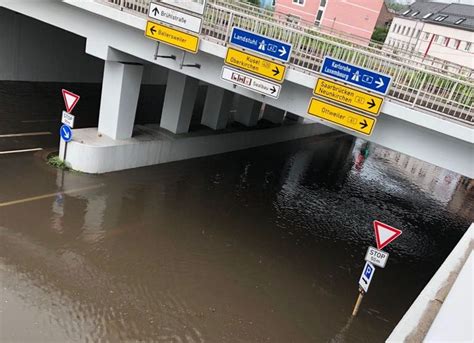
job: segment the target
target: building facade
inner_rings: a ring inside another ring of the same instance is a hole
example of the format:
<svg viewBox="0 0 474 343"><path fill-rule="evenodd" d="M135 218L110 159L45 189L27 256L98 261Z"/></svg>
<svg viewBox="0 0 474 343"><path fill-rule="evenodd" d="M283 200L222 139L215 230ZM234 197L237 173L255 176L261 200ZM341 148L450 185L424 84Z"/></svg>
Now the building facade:
<svg viewBox="0 0 474 343"><path fill-rule="evenodd" d="M394 18L385 42L386 47L402 53L410 53L428 61L437 60L444 60L450 63L474 69L474 5L455 3L451 4L432 2L416 2L400 15Z"/></svg>
<svg viewBox="0 0 474 343"><path fill-rule="evenodd" d="M284 14L291 20L295 22L305 22L312 26L314 24L325 29L330 29L336 32L342 32L368 41L372 35L381 11L384 4L384 0L275 0L275 12L279 15Z"/></svg>

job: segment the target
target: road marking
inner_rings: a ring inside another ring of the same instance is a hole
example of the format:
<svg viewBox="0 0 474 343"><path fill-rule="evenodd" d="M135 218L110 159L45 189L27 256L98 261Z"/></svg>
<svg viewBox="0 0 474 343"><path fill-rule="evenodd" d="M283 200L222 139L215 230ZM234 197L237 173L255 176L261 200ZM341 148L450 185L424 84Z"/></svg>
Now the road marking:
<svg viewBox="0 0 474 343"><path fill-rule="evenodd" d="M51 132L32 132L28 133L24 133L10 134L6 134L0 135L0 138L20 137L29 136L34 136L47 135L51 135Z"/></svg>
<svg viewBox="0 0 474 343"><path fill-rule="evenodd" d="M29 123L46 122L53 122L58 120L56 119L38 119L34 120L22 120L21 123Z"/></svg>
<svg viewBox="0 0 474 343"><path fill-rule="evenodd" d="M8 154L21 153L27 152L40 151L44 149L42 148L34 148L30 149L26 149L16 150L4 151L0 151L0 155Z"/></svg>
<svg viewBox="0 0 474 343"><path fill-rule="evenodd" d="M71 194L80 192L88 190L96 189L104 186L106 184L100 184L98 185L97 185L86 187L71 190L62 192L59 192L41 195L12 201L0 203L0 208L3 207L19 204L33 201L40 200L47 198L55 197L62 194Z"/></svg>

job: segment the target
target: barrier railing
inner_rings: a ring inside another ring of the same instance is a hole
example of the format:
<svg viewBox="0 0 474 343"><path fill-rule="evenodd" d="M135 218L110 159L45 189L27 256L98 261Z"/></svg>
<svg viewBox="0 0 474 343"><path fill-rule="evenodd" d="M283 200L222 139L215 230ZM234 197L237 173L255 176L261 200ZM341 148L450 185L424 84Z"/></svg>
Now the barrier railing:
<svg viewBox="0 0 474 343"><path fill-rule="evenodd" d="M221 0L208 0L207 8L204 17L201 34L201 38L225 46L227 45L231 30L234 26L249 30L266 36L293 44L293 51L291 56L289 68L309 74L318 75L323 58L329 56L392 76L392 82L388 97L406 104L410 107L420 108L474 126L474 115L473 111L474 95L474 89L472 79L441 74L409 60L402 61L385 57L380 51L374 52L368 48L319 35L313 34L312 29L292 23L283 23L270 20L264 10L252 13L247 4L240 8L236 3L231 1L227 5ZM145 18L150 0L94 0L111 5Z"/></svg>

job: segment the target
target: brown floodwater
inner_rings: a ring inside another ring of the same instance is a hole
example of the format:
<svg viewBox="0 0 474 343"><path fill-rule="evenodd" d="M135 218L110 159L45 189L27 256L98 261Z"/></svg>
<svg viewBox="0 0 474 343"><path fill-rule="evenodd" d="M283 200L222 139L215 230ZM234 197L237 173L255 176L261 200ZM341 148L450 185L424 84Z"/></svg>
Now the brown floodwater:
<svg viewBox="0 0 474 343"><path fill-rule="evenodd" d="M101 175L88 175L57 170L46 165L39 154L0 155L0 342L380 342L385 339L473 220L473 196L469 181L455 174L380 147L337 135L304 140L204 158ZM403 230L402 236L387 248L390 257L385 269L378 269L358 317L351 319L351 313L357 294L357 285L367 247L375 243L371 224L374 218Z"/></svg>

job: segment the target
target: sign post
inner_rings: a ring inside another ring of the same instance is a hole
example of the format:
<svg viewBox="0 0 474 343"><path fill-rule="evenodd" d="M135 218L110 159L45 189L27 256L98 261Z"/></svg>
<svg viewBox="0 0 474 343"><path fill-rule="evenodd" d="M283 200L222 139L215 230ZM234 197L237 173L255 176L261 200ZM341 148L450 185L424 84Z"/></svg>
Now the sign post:
<svg viewBox="0 0 474 343"><path fill-rule="evenodd" d="M389 254L381 250L396 239L397 237L401 235L402 231L375 220L373 223L377 245L377 249L373 247L368 248L365 258L366 262L359 280L359 294L352 312L352 316L356 316L358 312L364 295L367 293L375 272L376 266L384 268L388 259Z"/></svg>
<svg viewBox="0 0 474 343"><path fill-rule="evenodd" d="M71 113L74 108L77 104L80 98L80 96L67 90L62 89L62 94L66 109L62 114L62 118L61 122L63 124L60 129L60 135L61 139L65 142L63 157L63 161L67 160L66 159L66 155L68 142L72 140L72 132L71 128L75 127L74 126L74 122L75 118Z"/></svg>

